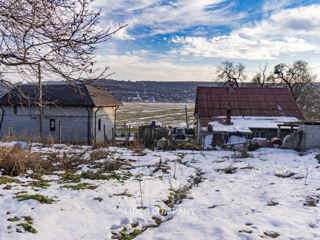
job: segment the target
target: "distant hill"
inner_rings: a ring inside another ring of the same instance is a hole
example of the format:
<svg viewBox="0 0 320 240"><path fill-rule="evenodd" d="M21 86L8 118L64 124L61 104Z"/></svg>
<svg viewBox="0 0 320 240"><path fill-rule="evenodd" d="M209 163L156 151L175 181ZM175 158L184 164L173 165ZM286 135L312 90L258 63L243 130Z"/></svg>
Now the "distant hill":
<svg viewBox="0 0 320 240"><path fill-rule="evenodd" d="M130 81L103 80L102 80L95 83L100 86L104 86L108 88L111 93L120 100L124 102L173 102L178 103L193 102L195 101L196 91L197 86L223 86L223 83L219 82L167 82L145 81L138 81L134 82Z"/></svg>
<svg viewBox="0 0 320 240"><path fill-rule="evenodd" d="M94 84L100 86L105 87L116 97L123 102L164 102L179 103L194 102L195 100L196 90L197 86L216 86L223 85L223 83L207 82L174 82L140 81L121 81L108 79L106 80L99 80L94 82ZM63 81L44 81L43 84L56 84L58 85L67 83ZM6 89L5 89L0 86L0 97L6 93Z"/></svg>
<svg viewBox="0 0 320 240"><path fill-rule="evenodd" d="M197 86L224 86L224 82L170 82L148 81L138 81L134 82L130 81L122 81L112 80L100 80L95 84L108 88L113 95L123 102L144 102L181 103L194 102L196 97L196 90ZM320 120L320 82L316 82L305 88L302 95L299 98L297 102L307 120ZM240 86L252 86L252 83L240 83Z"/></svg>

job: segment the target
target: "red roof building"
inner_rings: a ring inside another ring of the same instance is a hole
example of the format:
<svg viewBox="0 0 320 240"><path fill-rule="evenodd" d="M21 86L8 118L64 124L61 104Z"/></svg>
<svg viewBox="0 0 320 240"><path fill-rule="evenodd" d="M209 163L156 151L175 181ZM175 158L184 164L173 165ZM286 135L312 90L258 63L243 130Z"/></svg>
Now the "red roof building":
<svg viewBox="0 0 320 240"><path fill-rule="evenodd" d="M272 87L268 88L252 87L197 87L195 110L195 115L199 122L201 127L207 127L209 122L216 117L225 116L227 115L227 109L232 116L248 116L271 117L295 117L298 119L303 120L304 118L288 88Z"/></svg>

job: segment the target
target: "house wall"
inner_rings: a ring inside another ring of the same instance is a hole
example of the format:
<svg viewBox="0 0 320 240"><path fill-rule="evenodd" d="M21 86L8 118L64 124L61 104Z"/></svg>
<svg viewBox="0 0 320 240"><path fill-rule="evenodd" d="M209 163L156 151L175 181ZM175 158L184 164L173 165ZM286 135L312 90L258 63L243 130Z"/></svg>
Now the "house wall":
<svg viewBox="0 0 320 240"><path fill-rule="evenodd" d="M111 140L114 120L114 107L96 109L81 107L55 107L51 108L43 108L43 138L52 137L57 141L59 140L59 121L61 121L61 138L62 142L81 143L88 143L88 136L91 143L94 141L95 131L97 129L97 140L103 140L103 126L105 125L108 136ZM32 108L17 106L17 111L15 115L14 111L14 107L7 106L2 108L4 112L0 109L0 113L3 117L0 132L1 137L4 137L8 135L12 135L18 137L30 138L39 136L39 112L37 108ZM97 109L97 118L101 118L102 131L98 131L98 128L95 129L95 125L99 123L97 120L95 124L95 112ZM50 131L50 119L55 119L55 131ZM89 128L89 135L88 132L88 126Z"/></svg>
<svg viewBox="0 0 320 240"><path fill-rule="evenodd" d="M92 122L92 126L95 132L95 138L97 143L106 141L109 142L113 139L113 135L115 132L114 126L115 120L115 115L116 107L100 107L96 108L93 108L93 117L94 121ZM100 126L100 130L99 127L99 120L101 121ZM104 135L104 134L106 134L106 140Z"/></svg>
<svg viewBox="0 0 320 240"><path fill-rule="evenodd" d="M223 132L225 133L219 132L212 132L212 141L211 145L214 146L220 146L224 144L227 144L228 141L231 136L244 137L250 139L252 138L252 134L250 133L239 133L241 132L235 133L231 133Z"/></svg>
<svg viewBox="0 0 320 240"><path fill-rule="evenodd" d="M298 131L293 133L284 140L283 148L294 149L300 151L305 151L311 149L320 148L320 126L318 125L300 125Z"/></svg>
<svg viewBox="0 0 320 240"><path fill-rule="evenodd" d="M303 131L302 149L305 150L317 148L320 148L320 126L318 125L303 125L299 126L299 131Z"/></svg>
<svg viewBox="0 0 320 240"><path fill-rule="evenodd" d="M277 129L263 129L255 128L251 128L249 129L253 132L252 137L258 137L260 134L260 137L263 137L269 139L269 140L273 138L273 137L277 137ZM291 133L290 129L283 129L282 127L280 134L280 138L282 139L286 136Z"/></svg>

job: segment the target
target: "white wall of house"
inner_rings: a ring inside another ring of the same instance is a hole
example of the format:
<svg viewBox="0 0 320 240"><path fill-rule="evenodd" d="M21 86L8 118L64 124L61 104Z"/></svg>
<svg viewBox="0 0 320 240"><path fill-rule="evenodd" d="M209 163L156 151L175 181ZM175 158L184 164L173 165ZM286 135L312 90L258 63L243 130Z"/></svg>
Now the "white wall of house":
<svg viewBox="0 0 320 240"><path fill-rule="evenodd" d="M96 135L96 141L103 141L104 137L103 126L105 126L108 139L112 139L112 129L114 126L114 107L97 108L75 107L52 107L52 108L43 108L43 117L42 121L44 138L53 137L57 143L59 140L59 121L61 124L61 138L62 142L81 143L87 143L89 136L91 143ZM39 110L33 106L32 108L18 106L14 107L8 106L3 106L0 110L0 121L2 118L2 122L0 131L1 137L4 137L10 135L17 137L31 138L38 137L40 132L39 117ZM98 119L101 119L101 131L98 130ZM95 112L97 110L97 119L95 122ZM50 129L50 121L52 125Z"/></svg>
<svg viewBox="0 0 320 240"><path fill-rule="evenodd" d="M303 131L303 137L301 145L302 150L307 150L311 149L320 148L320 125L300 125L298 131Z"/></svg>
<svg viewBox="0 0 320 240"><path fill-rule="evenodd" d="M95 136L97 142L104 142L105 140L104 134L106 134L106 141L111 141L113 137L113 135L115 131L114 127L115 119L115 112L116 108L114 107L102 107L98 108L93 108L93 111L95 122L93 123L95 126L93 130L96 131Z"/></svg>

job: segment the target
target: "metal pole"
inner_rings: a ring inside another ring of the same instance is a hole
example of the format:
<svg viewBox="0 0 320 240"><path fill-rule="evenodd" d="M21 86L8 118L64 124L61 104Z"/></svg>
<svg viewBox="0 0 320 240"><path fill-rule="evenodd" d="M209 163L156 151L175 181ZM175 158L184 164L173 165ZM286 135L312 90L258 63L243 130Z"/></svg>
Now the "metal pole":
<svg viewBox="0 0 320 240"><path fill-rule="evenodd" d="M39 131L40 135L40 139L44 138L43 137L43 130L42 121L43 109L42 94L42 90L41 73L41 66L39 62L38 67L38 72L39 88L39 124L40 128Z"/></svg>
<svg viewBox="0 0 320 240"><path fill-rule="evenodd" d="M188 118L187 110L187 106L185 104L185 111L186 119L186 123L187 129L189 129Z"/></svg>
<svg viewBox="0 0 320 240"><path fill-rule="evenodd" d="M280 138L281 134L281 126L279 125L278 124L277 137Z"/></svg>
<svg viewBox="0 0 320 240"><path fill-rule="evenodd" d="M114 112L114 127L115 131L112 133L112 138L113 140L116 136L117 122L116 123L117 115L117 111L119 107L120 106L116 106Z"/></svg>

